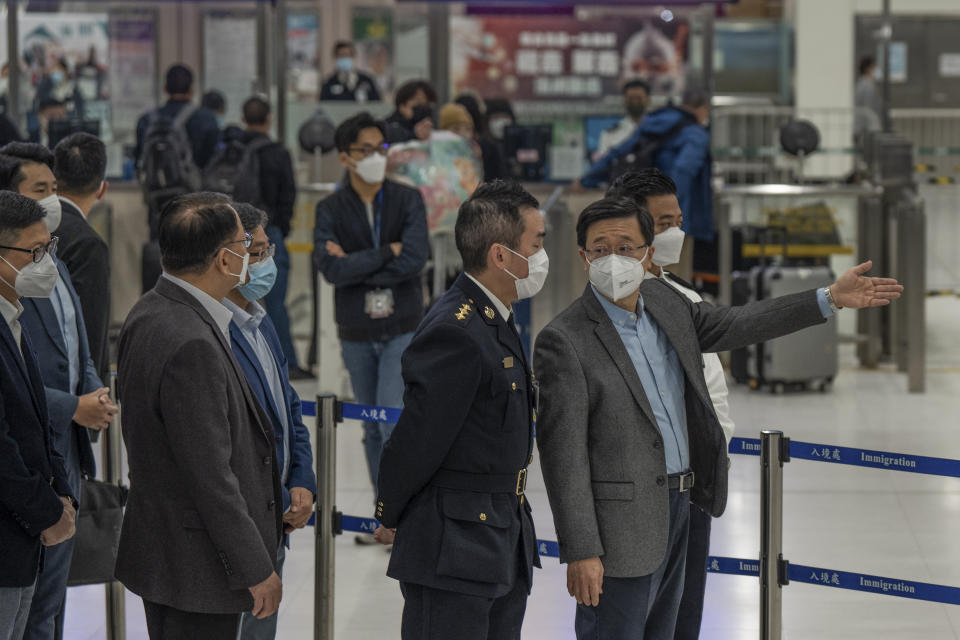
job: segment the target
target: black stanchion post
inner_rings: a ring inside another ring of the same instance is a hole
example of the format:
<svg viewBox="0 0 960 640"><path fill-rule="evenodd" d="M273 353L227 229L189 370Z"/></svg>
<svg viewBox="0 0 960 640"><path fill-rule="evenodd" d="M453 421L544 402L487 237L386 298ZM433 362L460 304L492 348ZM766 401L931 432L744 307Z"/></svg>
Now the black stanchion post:
<svg viewBox="0 0 960 640"><path fill-rule="evenodd" d="M761 434L761 501L760 600L760 640L780 640L782 625L782 587L787 581L786 563L783 559L782 549L783 493L783 463L789 460L789 439L784 437L782 431L764 430Z"/></svg>
<svg viewBox="0 0 960 640"><path fill-rule="evenodd" d="M316 556L315 581L314 640L332 640L334 636L334 586L335 572L334 539L335 535L334 526L336 491L336 449L337 399L335 395L321 395L317 397L316 440L316 451L315 460L318 491L315 509L315 552Z"/></svg>
<svg viewBox="0 0 960 640"><path fill-rule="evenodd" d="M104 480L116 485L122 481L122 465L123 447L120 412L114 418L102 441ZM106 619L107 623L107 640L126 640L125 599L125 588L121 582L115 580L105 584ZM117 398L115 366L112 366L110 380L111 396L115 403L119 404Z"/></svg>

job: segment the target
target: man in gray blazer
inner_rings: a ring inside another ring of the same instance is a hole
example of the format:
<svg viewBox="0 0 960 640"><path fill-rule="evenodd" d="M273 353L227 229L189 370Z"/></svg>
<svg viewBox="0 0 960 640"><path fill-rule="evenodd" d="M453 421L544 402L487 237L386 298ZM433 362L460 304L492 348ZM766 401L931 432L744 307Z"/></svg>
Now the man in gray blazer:
<svg viewBox="0 0 960 640"><path fill-rule="evenodd" d="M264 618L276 613L283 590L276 569L276 551L280 541L282 504L271 422L253 396L230 347L229 324L233 314L220 302L229 291L247 281L249 234L244 233L237 214L223 195L201 193L176 198L161 213L159 239L164 274L154 289L142 297L129 314L120 336L118 382L131 485L119 546L116 577L143 598L150 640L235 640L242 611Z"/></svg>
<svg viewBox="0 0 960 640"><path fill-rule="evenodd" d="M610 198L592 204L581 213L577 226L578 246L591 280L583 295L540 332L534 354L534 367L542 386L537 438L543 472L557 530L561 562L568 563L567 590L577 599L576 637L607 640L627 638L672 639L683 585L690 501L718 518L726 505L728 460L724 437L704 381L702 352L726 350L778 337L824 321L842 307L856 308L886 305L903 290L895 280L865 277L870 262L851 268L832 287L736 307L714 307L705 303L696 304L661 280L643 278L652 263L654 227L651 215L631 200Z"/></svg>

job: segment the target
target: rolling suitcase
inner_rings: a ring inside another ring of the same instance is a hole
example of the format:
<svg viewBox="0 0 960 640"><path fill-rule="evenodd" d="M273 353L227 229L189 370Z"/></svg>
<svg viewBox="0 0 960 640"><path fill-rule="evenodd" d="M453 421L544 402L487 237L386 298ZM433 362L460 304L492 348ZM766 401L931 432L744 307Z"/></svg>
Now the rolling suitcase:
<svg viewBox="0 0 960 640"><path fill-rule="evenodd" d="M837 346L838 342L836 319L831 317L827 322L771 341L754 345L747 350L746 367L750 386L756 389L765 387L776 394L788 389L804 389L815 388L825 392L832 383L838 371ZM834 275L828 266L770 266L766 267L755 267L750 271L751 298L759 300L781 296L827 286L834 282Z"/></svg>

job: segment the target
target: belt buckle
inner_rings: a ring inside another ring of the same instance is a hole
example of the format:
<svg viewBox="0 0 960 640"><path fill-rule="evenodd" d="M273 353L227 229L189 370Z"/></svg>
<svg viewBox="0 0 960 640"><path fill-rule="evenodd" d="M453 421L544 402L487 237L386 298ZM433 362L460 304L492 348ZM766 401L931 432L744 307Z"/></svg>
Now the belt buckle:
<svg viewBox="0 0 960 640"><path fill-rule="evenodd" d="M692 488L694 481L694 472L690 472L679 475L679 492L683 493L684 492L688 491Z"/></svg>
<svg viewBox="0 0 960 640"><path fill-rule="evenodd" d="M515 491L515 495L521 497L524 495L526 486L527 469L525 468L518 472L518 473Z"/></svg>

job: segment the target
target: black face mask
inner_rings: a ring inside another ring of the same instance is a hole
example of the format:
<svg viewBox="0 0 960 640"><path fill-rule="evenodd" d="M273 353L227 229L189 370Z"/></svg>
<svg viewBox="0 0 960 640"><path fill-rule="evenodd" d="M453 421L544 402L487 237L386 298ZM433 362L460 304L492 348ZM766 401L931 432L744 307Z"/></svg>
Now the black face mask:
<svg viewBox="0 0 960 640"><path fill-rule="evenodd" d="M638 119L642 118L646 111L646 106L644 105L632 103L626 103L625 107L627 113L630 117L634 119Z"/></svg>

